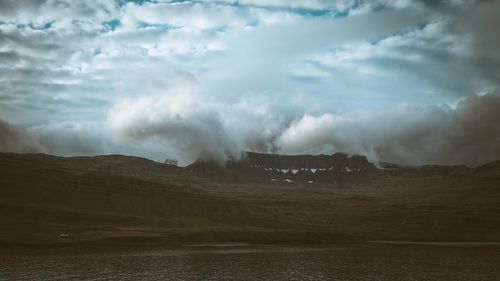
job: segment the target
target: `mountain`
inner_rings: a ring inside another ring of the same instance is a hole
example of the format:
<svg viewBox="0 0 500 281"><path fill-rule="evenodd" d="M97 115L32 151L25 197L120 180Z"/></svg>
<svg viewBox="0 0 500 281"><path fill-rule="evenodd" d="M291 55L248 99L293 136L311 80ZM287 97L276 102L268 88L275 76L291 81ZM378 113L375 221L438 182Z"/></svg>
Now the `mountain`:
<svg viewBox="0 0 500 281"><path fill-rule="evenodd" d="M318 182L354 180L358 180L363 179L376 172L376 168L373 164L369 162L365 156L357 155L350 156L343 153L336 153L332 155L292 155L264 154L247 152L242 162L250 168L250 173L259 176L276 180L308 182Z"/></svg>
<svg viewBox="0 0 500 281"><path fill-rule="evenodd" d="M285 182L289 183L296 182L312 184L317 183L351 183L369 181L379 177L404 175L427 176L440 176L470 172L472 169L462 165L452 166L437 165L407 166L381 162L377 166L372 163L363 155L351 155L344 153L337 153L330 155L286 155L245 152L239 161L231 160L223 164L207 161L197 161L187 167L191 172L201 177L209 178L220 181L257 182Z"/></svg>
<svg viewBox="0 0 500 281"><path fill-rule="evenodd" d="M240 160L236 161L228 161L223 165L213 162L206 162L198 161L186 167L195 174L202 177L208 177L213 179L225 181L229 180L234 181L257 181L304 182L310 183L319 182L340 182L365 180L378 173L378 169L362 155L350 155L343 153L336 153L332 155L286 155L245 152Z"/></svg>

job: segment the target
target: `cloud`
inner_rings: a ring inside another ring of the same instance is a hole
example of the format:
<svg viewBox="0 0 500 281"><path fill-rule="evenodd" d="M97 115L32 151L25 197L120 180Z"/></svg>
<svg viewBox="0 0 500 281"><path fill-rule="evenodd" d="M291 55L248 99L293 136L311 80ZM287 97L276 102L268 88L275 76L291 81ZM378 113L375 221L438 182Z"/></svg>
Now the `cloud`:
<svg viewBox="0 0 500 281"><path fill-rule="evenodd" d="M266 99L241 100L236 104L211 104L207 107L202 99L191 92L183 92L177 87L167 95L142 97L117 104L109 113L109 125L114 137L108 137L99 124L75 124L67 122L26 127L12 126L4 121L0 121L0 152L42 152L57 155L91 155L113 153L148 156L160 162L166 157L180 158L182 166L198 159L210 159L222 162L228 159L238 159L242 152L247 150L293 154L328 154L343 152L367 155L371 161L386 161L410 165L430 164L460 164L477 165L500 159L500 130L496 122L500 117L500 94L490 94L469 97L463 100L454 108L447 106L419 106L404 104L382 111L363 111L340 115L331 114L295 116L284 111L285 107Z"/></svg>
<svg viewBox="0 0 500 281"><path fill-rule="evenodd" d="M0 152L31 153L45 153L53 155L64 156L92 155L107 154L111 152L105 133L101 129L103 125L91 123L79 123L69 122L53 123L38 125L28 125L12 124L0 119ZM120 143L116 146L122 146Z"/></svg>
<svg viewBox="0 0 500 281"><path fill-rule="evenodd" d="M311 10L323 10L332 11L332 13L351 14L357 14L371 11L383 8L391 8L395 9L410 8L420 8L424 6L424 1L412 0L373 0L369 1L349 0L334 1L322 0L289 1L286 0L241 0L236 3L245 6L245 5L263 8L286 9L299 12L305 12L304 9ZM231 0L226 0L222 2L234 3L237 1Z"/></svg>
<svg viewBox="0 0 500 281"><path fill-rule="evenodd" d="M500 111L500 95L494 94L466 97L455 106L403 103L383 109L330 112L331 106L317 107L299 94L277 95L272 99L265 95L243 96L238 99L221 102L203 91L195 78L183 72L162 70L171 78L166 82L161 74L139 78L148 86L138 97L123 99L116 103L108 113L108 123L116 141L150 144L159 142L164 147L165 153L180 159L183 165L198 159L211 159L222 162L228 159L237 159L244 150L298 154L302 153L311 154L343 152L367 155L373 161L387 161L414 165L430 163L439 164L461 164L476 165L500 158L500 131L494 126Z"/></svg>
<svg viewBox="0 0 500 281"><path fill-rule="evenodd" d="M364 154L372 160L385 161L408 164L461 164L476 165L500 159L500 130L496 122L500 117L500 94L488 94L486 95L469 97L460 102L455 109L445 106L426 106L400 105L383 112L361 112L357 114L339 115L326 114L319 116L306 115L286 129L277 141L277 145L283 153L331 153L339 151Z"/></svg>
<svg viewBox="0 0 500 281"><path fill-rule="evenodd" d="M300 18L244 30L233 34L229 34L225 44L227 50L219 56L211 60L207 71L199 74L197 78L207 91L215 93L224 98L238 97L246 93L266 92L274 94L279 93L307 92L319 99L326 100L336 98L328 87L321 85L317 88L290 79L296 71L304 68L303 61L314 55L321 54L335 48L349 43L356 44L367 38L375 38L418 24L426 19L426 14L412 11L401 11L397 13L392 11L385 11L380 13L363 16L356 16L333 20L329 18L318 18L314 19ZM337 91L349 93L349 88L335 87ZM335 78L331 73L322 78L328 79Z"/></svg>
<svg viewBox="0 0 500 281"><path fill-rule="evenodd" d="M136 100L124 101L114 106L110 112L110 122L112 130L116 133L116 137L123 137L130 140L141 141L152 139L165 145L176 147L183 157L189 161L199 159L206 160L210 159L222 162L238 154L239 149L225 130L220 118L215 112L205 110L185 96L190 93L181 93L175 97L165 96L157 98L153 97L141 97ZM189 112L185 111L189 107Z"/></svg>
<svg viewBox="0 0 500 281"><path fill-rule="evenodd" d="M42 27L47 23L54 21L72 21L74 20L90 22L95 19L99 20L108 18L110 14L114 13L118 7L117 3L111 0L99 1L100 0L78 1L67 1L37 0L24 2L13 0L2 0L0 3L0 20L7 21L14 21L26 24L34 24L34 27Z"/></svg>
<svg viewBox="0 0 500 281"><path fill-rule="evenodd" d="M44 150L42 146L26 132L20 129L13 127L5 121L0 119L0 152L32 153L39 152Z"/></svg>
<svg viewBox="0 0 500 281"><path fill-rule="evenodd" d="M106 154L107 150L105 137L101 131L98 124L86 123L62 122L60 123L55 123L29 126L26 130L30 137L36 140L44 149L44 152L54 155L65 156L92 155Z"/></svg>
<svg viewBox="0 0 500 281"><path fill-rule="evenodd" d="M185 165L199 159L204 160L212 159L221 163L229 159L238 159L244 150L270 151L274 149L273 141L278 135L293 119L291 112L293 106L286 109L279 107L276 100L271 100L264 96L255 96L250 99L245 97L233 103L222 103L203 94L192 79L182 72L176 74L182 78L171 79L174 83L161 83L153 76L146 80L148 85L156 85L156 89L152 89L135 98L120 99L108 112L108 122L110 130L113 134L114 141L147 144L152 142L161 143L164 150L162 154L177 158Z"/></svg>
<svg viewBox="0 0 500 281"><path fill-rule="evenodd" d="M45 153L53 155L66 156L107 154L108 150L108 144L99 124L66 122L45 124L41 125L12 125L0 118L0 152L31 153Z"/></svg>

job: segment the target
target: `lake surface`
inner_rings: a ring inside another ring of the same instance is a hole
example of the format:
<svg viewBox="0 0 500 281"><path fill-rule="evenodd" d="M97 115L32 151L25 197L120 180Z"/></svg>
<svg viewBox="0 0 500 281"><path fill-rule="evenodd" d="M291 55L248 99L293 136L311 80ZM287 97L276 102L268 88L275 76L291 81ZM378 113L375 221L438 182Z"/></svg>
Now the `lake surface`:
<svg viewBox="0 0 500 281"><path fill-rule="evenodd" d="M286 247L237 245L192 246L179 249L125 248L101 248L81 247L56 249L14 250L0 250L0 280L371 280L500 280L500 247L493 245L418 245L371 243L363 244L321 247Z"/></svg>

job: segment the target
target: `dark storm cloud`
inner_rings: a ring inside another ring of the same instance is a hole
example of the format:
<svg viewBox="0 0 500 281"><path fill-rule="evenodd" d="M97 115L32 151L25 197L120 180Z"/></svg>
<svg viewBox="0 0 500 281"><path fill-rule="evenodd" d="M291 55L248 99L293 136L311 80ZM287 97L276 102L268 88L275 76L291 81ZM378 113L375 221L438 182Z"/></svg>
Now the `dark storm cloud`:
<svg viewBox="0 0 500 281"><path fill-rule="evenodd" d="M500 1L487 1L468 11L462 11L458 14L458 18L464 23L463 28L471 38L471 49L475 54L472 59L474 64L479 68L481 75L488 77L498 88L500 85L500 53L498 52L500 44L500 36L497 36L498 32L498 26L500 26L500 18L498 14L500 10Z"/></svg>
<svg viewBox="0 0 500 281"><path fill-rule="evenodd" d="M32 0L28 1L10 0L0 0L0 19L9 20L17 20L27 24L30 23L36 23L42 20L50 21L55 18L79 18L86 19L104 14L110 14L118 6L117 2L108 0L100 1L91 0L87 1L82 1L60 0L55 1L51 0Z"/></svg>
<svg viewBox="0 0 500 281"><path fill-rule="evenodd" d="M0 15L5 16L10 16L15 15L18 11L22 9L22 10L32 12L36 12L37 7L38 8L46 2L48 1L44 0L23 1L9 0L1 0L0 3Z"/></svg>
<svg viewBox="0 0 500 281"><path fill-rule="evenodd" d="M472 96L459 103L456 109L451 111L441 111L442 116L425 123L418 123L398 135L400 140L395 142L395 146L406 150L422 163L460 164L465 163L471 165L475 165L500 159L500 127L497 122L500 118L500 95L489 94L482 96ZM403 159L397 159L397 154L392 151L391 147L386 145L380 149L381 154L392 154L395 160L404 161Z"/></svg>
<svg viewBox="0 0 500 281"><path fill-rule="evenodd" d="M30 153L39 152L43 150L42 146L35 140L26 132L22 130L14 128L8 123L0 119L0 152L9 152L26 153Z"/></svg>
<svg viewBox="0 0 500 281"><path fill-rule="evenodd" d="M12 125L0 118L0 152L33 153L47 153L53 155L67 156L80 155L93 155L106 153L106 145L101 131L92 124L78 124L69 122L47 125L38 125L28 126Z"/></svg>
<svg viewBox="0 0 500 281"><path fill-rule="evenodd" d="M500 127L497 122L500 118L500 94L488 94L483 96L472 96L459 103L454 110L448 107L430 106L416 106L406 105L393 108L384 113L380 112L354 116L336 116L328 114L318 117L306 116L295 123L283 133L278 142L281 151L291 153L309 153L315 151L330 153L337 151L366 154L373 160L410 164L461 164L476 165L500 159Z"/></svg>
<svg viewBox="0 0 500 281"><path fill-rule="evenodd" d="M211 113L204 114L197 114L185 118L178 116L174 116L170 118L164 118L158 122L130 123L125 130L125 127L121 132L125 137L140 141L152 138L160 142L164 142L177 148L184 153L183 157L194 160L214 160L221 163L230 158L238 157L238 153L241 152L241 147L238 147L233 136L229 136L222 123L220 118L215 114Z"/></svg>
<svg viewBox="0 0 500 281"><path fill-rule="evenodd" d="M49 154L65 156L106 154L106 146L103 133L95 124L81 123L63 122L61 123L46 125L37 125L28 127L27 130L31 137L37 141L44 149Z"/></svg>
<svg viewBox="0 0 500 281"><path fill-rule="evenodd" d="M11 64L21 60L21 57L17 52L13 51L4 51L0 52L0 64Z"/></svg>

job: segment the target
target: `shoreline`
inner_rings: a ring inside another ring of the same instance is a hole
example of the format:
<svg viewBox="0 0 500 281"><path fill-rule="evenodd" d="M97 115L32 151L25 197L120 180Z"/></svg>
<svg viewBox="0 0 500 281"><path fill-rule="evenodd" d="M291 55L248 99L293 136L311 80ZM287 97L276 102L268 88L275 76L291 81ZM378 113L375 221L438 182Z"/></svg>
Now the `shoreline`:
<svg viewBox="0 0 500 281"><path fill-rule="evenodd" d="M500 242L496 241L429 241L417 240L413 241L405 240L328 240L321 241L307 240L283 241L276 240L272 241L220 241L187 241L171 240L164 237L114 237L94 240L34 243L13 242L7 241L0 241L0 249L5 250L15 250L46 249L95 248L101 249L112 248L121 248L125 249L144 248L186 249L226 249L237 248L260 247L324 247L337 246L360 245L380 245L403 246L447 246L474 247L489 246L500 247Z"/></svg>

